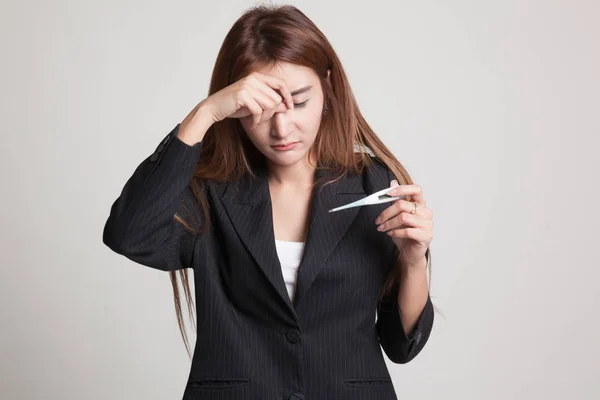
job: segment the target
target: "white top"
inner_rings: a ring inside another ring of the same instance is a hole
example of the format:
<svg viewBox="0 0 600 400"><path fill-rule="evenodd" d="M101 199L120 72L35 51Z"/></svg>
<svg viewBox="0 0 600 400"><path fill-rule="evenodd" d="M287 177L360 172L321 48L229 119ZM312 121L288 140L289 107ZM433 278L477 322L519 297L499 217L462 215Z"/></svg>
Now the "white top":
<svg viewBox="0 0 600 400"><path fill-rule="evenodd" d="M297 277L298 268L302 258L305 242L297 242L291 241L275 240L276 248L282 269L283 276L290 299L294 299Z"/></svg>

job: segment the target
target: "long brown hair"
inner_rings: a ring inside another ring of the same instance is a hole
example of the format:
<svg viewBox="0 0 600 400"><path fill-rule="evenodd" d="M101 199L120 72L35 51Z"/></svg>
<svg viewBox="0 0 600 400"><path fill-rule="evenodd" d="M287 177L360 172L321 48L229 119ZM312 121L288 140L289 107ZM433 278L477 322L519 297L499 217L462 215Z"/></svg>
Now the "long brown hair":
<svg viewBox="0 0 600 400"><path fill-rule="evenodd" d="M259 5L246 10L234 24L224 39L214 66L209 91L211 95L263 66L286 62L312 69L319 77L328 111L323 117L314 143L310 150L320 165L334 166L341 173L334 181L351 171L359 173L373 162L370 157L354 149L369 150L391 170L400 184L414 183L405 169L373 131L361 114L340 61L328 39L307 16L292 5ZM190 185L203 211L202 224L198 231L176 214L174 218L190 231L198 233L205 229L210 229L209 207L202 188L205 181L229 182L247 173L254 175L252 166L264 158L246 136L239 119L227 118L212 125L204 137L198 165ZM170 272L178 323L188 354L190 350L183 320L179 286L181 282L188 307L189 316L194 324L194 306L191 293L188 269ZM400 272L395 268L382 287L382 296L388 295ZM427 265L431 269L431 258L428 250ZM327 70L331 71L328 81Z"/></svg>

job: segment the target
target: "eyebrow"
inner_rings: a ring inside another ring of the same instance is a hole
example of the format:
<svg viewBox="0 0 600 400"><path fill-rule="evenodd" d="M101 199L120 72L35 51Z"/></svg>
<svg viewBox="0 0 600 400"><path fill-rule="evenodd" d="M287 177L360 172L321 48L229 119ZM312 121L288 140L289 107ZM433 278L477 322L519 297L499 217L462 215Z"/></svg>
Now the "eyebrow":
<svg viewBox="0 0 600 400"><path fill-rule="evenodd" d="M312 87L312 85L308 85L308 86L303 87L295 90L291 92L291 95L294 96L305 92L310 90Z"/></svg>

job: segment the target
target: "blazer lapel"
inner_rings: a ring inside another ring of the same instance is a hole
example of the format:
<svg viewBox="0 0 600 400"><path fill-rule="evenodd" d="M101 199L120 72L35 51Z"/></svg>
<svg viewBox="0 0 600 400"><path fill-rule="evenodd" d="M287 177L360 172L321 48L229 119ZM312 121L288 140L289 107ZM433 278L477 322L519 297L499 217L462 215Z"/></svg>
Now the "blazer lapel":
<svg viewBox="0 0 600 400"><path fill-rule="evenodd" d="M299 267L295 294L293 303L296 308L311 287L319 272L323 268L328 257L347 231L358 214L360 207L355 207L331 213L330 209L355 201L365 196L365 190L360 176L349 173L338 181L325 185L317 185L313 191L309 215L308 232L302 260ZM335 178L333 171L329 170L317 170L316 178L326 177L331 179Z"/></svg>
<svg viewBox="0 0 600 400"><path fill-rule="evenodd" d="M356 207L329 214L329 209L357 200L366 195L361 177L354 174L349 174L334 183L326 185L316 185L311 196L307 238L297 277L296 289L293 304L288 295L275 245L272 204L268 184L266 168L256 168L256 178L246 175L236 181L229 183L221 197L232 223L240 238L272 286L294 315L298 304L309 289L329 255L353 222L360 208ZM331 170L317 169L316 178L333 177Z"/></svg>

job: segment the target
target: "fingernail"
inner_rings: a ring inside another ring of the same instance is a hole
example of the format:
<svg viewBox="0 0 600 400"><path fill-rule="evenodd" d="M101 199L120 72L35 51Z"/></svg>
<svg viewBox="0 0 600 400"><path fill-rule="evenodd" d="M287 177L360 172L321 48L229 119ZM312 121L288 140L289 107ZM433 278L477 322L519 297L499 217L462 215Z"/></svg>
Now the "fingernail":
<svg viewBox="0 0 600 400"><path fill-rule="evenodd" d="M383 225L379 225L377 228L378 231L382 231L383 229Z"/></svg>

